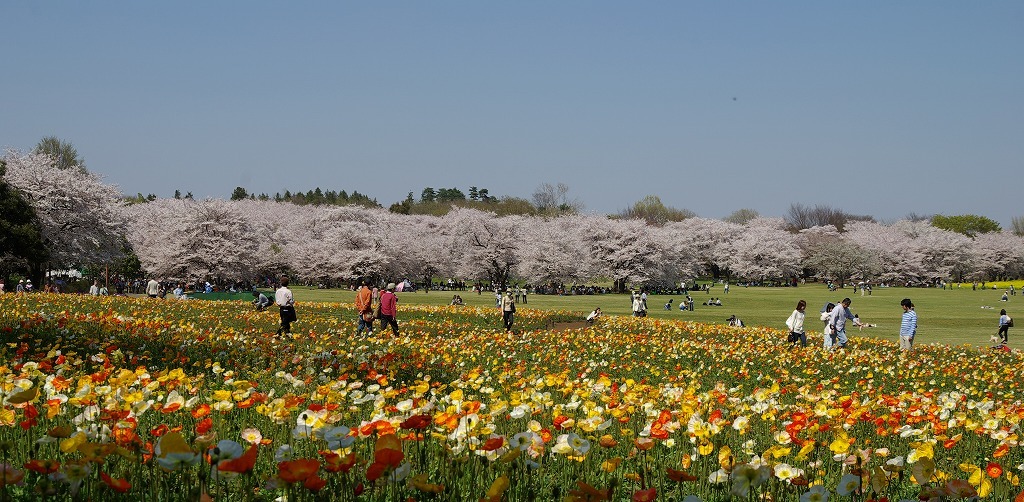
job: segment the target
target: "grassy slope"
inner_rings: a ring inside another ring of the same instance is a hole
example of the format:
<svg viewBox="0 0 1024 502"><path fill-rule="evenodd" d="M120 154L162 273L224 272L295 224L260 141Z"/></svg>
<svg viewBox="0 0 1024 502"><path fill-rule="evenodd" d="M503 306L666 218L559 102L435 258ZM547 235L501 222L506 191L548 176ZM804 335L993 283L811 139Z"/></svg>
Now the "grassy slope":
<svg viewBox="0 0 1024 502"><path fill-rule="evenodd" d="M815 284L792 288L746 288L732 285L727 296L718 285L709 294L701 292L691 294L697 304L694 312L680 312L678 306L681 296L651 296L648 301L649 317L679 319L724 325L726 317L735 314L750 326L766 326L785 329L785 321L799 300L804 299L808 304L807 330L818 332L821 327L816 314L827 301L837 302L847 295L853 299L851 309L866 323L878 324L875 328L847 331L854 336L875 336L897 340L901 311L899 301L907 296L914 301L919 317L918 343L971 344L981 346L990 344L989 336L996 333L999 310L1004 307L1012 318L1024 315L1024 295L1011 296L1009 302L1000 302L1002 290L971 291L970 286L951 290L910 288L875 288L871 296L861 296L850 288L831 293L823 286ZM595 307L600 307L608 315L628 315L631 309L628 295L562 296L529 295L529 303L520 307L579 311L581 318ZM354 292L340 290L318 290L299 287L294 289L296 301L353 302ZM447 305L452 297L452 292L433 291L429 293L398 293L401 304ZM469 292L461 292L463 299L470 305L494 305L494 293L479 295ZM1010 346L1024 350L1024 343L1015 328L1010 328ZM723 307L710 307L699 305L711 297L721 297ZM663 307L670 297L674 299L672 311L665 311Z"/></svg>

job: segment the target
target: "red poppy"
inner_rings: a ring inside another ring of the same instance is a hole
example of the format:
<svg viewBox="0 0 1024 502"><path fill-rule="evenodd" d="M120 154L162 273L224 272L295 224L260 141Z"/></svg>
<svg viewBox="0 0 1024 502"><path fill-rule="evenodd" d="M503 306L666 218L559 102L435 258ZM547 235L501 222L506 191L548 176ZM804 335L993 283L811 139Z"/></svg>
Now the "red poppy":
<svg viewBox="0 0 1024 502"><path fill-rule="evenodd" d="M381 477L387 469L389 467L385 464L380 462L374 462L367 468L366 479L371 482L375 481Z"/></svg>
<svg viewBox="0 0 1024 502"><path fill-rule="evenodd" d="M203 435L210 431L213 425L212 418L207 417L197 423L195 429L197 434Z"/></svg>
<svg viewBox="0 0 1024 502"><path fill-rule="evenodd" d="M327 482L314 473L304 481L303 486L313 492L317 492L324 488Z"/></svg>
<svg viewBox="0 0 1024 502"><path fill-rule="evenodd" d="M114 479L105 472L101 472L101 478L104 484L118 493L125 493L130 490L132 485L125 479Z"/></svg>
<svg viewBox="0 0 1024 502"><path fill-rule="evenodd" d="M418 414L410 417L401 423L400 428L405 429L422 430L427 428L431 423L432 419L430 415L426 414Z"/></svg>
<svg viewBox="0 0 1024 502"><path fill-rule="evenodd" d="M649 502L655 500L657 493L656 488L653 487L645 490L640 490L634 493L632 499L635 502Z"/></svg>
<svg viewBox="0 0 1024 502"><path fill-rule="evenodd" d="M253 469L257 459L257 455L258 445L254 444L242 455L235 459L223 460L218 463L218 470L227 472L244 473Z"/></svg>
<svg viewBox="0 0 1024 502"><path fill-rule="evenodd" d="M503 446L505 442L505 438L499 436L490 438L484 443L481 449L484 451L493 451L498 449Z"/></svg>
<svg viewBox="0 0 1024 502"><path fill-rule="evenodd" d="M36 472L42 475L46 475L57 471L60 467L60 462L53 460L37 460L33 459L23 465L25 468Z"/></svg>

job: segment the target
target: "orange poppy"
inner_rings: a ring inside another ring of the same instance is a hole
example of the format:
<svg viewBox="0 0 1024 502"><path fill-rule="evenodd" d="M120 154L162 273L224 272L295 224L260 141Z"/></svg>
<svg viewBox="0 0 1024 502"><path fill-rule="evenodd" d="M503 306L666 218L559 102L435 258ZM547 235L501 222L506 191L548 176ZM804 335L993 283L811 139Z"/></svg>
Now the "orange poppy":
<svg viewBox="0 0 1024 502"><path fill-rule="evenodd" d="M257 459L258 445L254 444L242 455L235 459L223 460L218 463L218 470L227 472L244 473L253 469Z"/></svg>
<svg viewBox="0 0 1024 502"><path fill-rule="evenodd" d="M611 493L609 489L598 489L582 481L577 481L577 485L578 489L570 490L569 493L571 500L584 502L595 501L606 501L611 499Z"/></svg>
<svg viewBox="0 0 1024 502"><path fill-rule="evenodd" d="M1001 476L1003 472L1003 469L1001 465L995 462L991 462L986 466L985 471L988 476L992 478L997 478Z"/></svg>
<svg viewBox="0 0 1024 502"><path fill-rule="evenodd" d="M332 452L321 452L326 462L325 469L330 472L341 472L346 473L354 466L357 461L356 453L350 453L347 455L342 456Z"/></svg>
<svg viewBox="0 0 1024 502"><path fill-rule="evenodd" d="M279 478L288 483L303 481L316 473L319 469L320 465L318 461L310 459L298 459L294 460L281 462L277 465L279 470L278 474Z"/></svg>
<svg viewBox="0 0 1024 502"><path fill-rule="evenodd" d="M691 475L684 470L676 470L671 468L667 468L667 475L669 479L676 482L680 482L695 481L697 478Z"/></svg>
<svg viewBox="0 0 1024 502"><path fill-rule="evenodd" d="M205 403L198 406L190 412L194 418L199 419L205 417L211 413L211 406Z"/></svg>

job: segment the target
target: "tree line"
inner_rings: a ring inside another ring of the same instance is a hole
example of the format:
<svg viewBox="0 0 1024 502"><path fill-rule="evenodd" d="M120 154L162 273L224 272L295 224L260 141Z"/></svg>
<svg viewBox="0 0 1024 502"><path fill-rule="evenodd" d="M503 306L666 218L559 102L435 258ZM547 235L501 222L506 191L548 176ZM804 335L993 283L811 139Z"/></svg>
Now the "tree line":
<svg viewBox="0 0 1024 502"><path fill-rule="evenodd" d="M285 273L310 280L352 278L362 276L416 277L445 276L505 283L512 280L574 282L609 280L621 285L654 285L710 275L757 282L786 281L796 276L844 282L855 279L919 284L945 280L989 280L1024 276L1021 219L1015 217L1012 231L1003 231L995 221L979 215L911 216L888 225L828 207L794 204L783 218L764 218L752 209L742 209L721 220L701 218L686 210L665 206L657 196L648 196L615 215L583 215L581 203L569 197L567 185L542 184L530 200L492 195L485 187L424 189L417 200L412 193L386 210L359 192L311 190L301 193L254 195L239 186L228 200L195 200L190 193L164 199L154 195L126 197L87 170L71 144L49 137L29 153L7 151L0 163L0 274L39 277L47 270L76 268L113 269L130 276L144 272L174 279L236 278Z"/></svg>

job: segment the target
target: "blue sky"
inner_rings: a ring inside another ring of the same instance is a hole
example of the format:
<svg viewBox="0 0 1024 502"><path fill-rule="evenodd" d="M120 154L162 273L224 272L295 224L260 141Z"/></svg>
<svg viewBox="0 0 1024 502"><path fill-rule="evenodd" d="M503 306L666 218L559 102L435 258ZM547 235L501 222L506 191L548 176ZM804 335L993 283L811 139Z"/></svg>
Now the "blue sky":
<svg viewBox="0 0 1024 502"><path fill-rule="evenodd" d="M54 135L74 143L90 169L125 191L171 196L176 189L225 199L237 185L259 194L320 188L367 193L386 206L426 187L487 188L492 195L529 197L540 184L564 182L589 211L614 213L651 193L668 204L717 219L743 207L781 217L793 203L822 204L887 220L914 214L983 214L1008 226L1012 217L1024 215L1021 183L1024 161L1024 1L797 2L683 2L527 1L505 2L5 2L0 8L5 40L0 47L6 70L0 81L0 145L29 151L43 136Z"/></svg>

